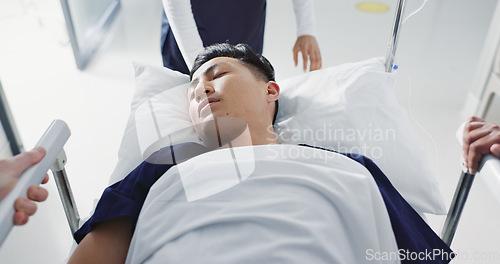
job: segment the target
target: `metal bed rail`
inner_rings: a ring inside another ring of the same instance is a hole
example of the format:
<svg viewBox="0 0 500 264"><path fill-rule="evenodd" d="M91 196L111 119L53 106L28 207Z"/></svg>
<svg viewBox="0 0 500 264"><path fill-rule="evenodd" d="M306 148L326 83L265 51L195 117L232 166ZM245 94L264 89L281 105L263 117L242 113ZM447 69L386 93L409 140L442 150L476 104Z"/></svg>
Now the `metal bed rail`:
<svg viewBox="0 0 500 264"><path fill-rule="evenodd" d="M441 235L442 240L449 246L450 246L457 228L458 224L469 193L476 175L462 172L451 204L447 215Z"/></svg>
<svg viewBox="0 0 500 264"><path fill-rule="evenodd" d="M489 187L493 190L493 196L500 202L500 194L496 193L500 185L500 159L490 154L483 157L477 173L475 174L471 174L462 172L447 216L445 222L442 232L442 239L450 246L455 233L464 207L469 193L476 175L485 181Z"/></svg>
<svg viewBox="0 0 500 264"><path fill-rule="evenodd" d="M51 168L59 194L66 216L70 229L73 235L78 229L79 225L80 219L70 184L67 178L67 175L64 167L67 161L67 157L63 149Z"/></svg>

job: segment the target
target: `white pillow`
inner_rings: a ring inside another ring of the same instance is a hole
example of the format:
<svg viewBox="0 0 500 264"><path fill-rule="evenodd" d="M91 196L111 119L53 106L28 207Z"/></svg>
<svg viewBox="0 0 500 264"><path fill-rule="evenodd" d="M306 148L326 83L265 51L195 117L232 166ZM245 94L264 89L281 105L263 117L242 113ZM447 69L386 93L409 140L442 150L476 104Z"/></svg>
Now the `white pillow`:
<svg viewBox="0 0 500 264"><path fill-rule="evenodd" d="M140 147L136 129L136 121L135 114L138 107L148 102L149 99L169 89L185 84L189 82L189 76L183 74L179 72L170 70L162 67L155 67L134 63L135 74L136 78L136 89L131 104L131 110L118 153L118 161L116 166L110 177L110 185L122 179L127 175L144 160L142 154L143 152ZM174 120L179 116L173 116ZM178 122L173 123L173 125L177 124Z"/></svg>
<svg viewBox="0 0 500 264"><path fill-rule="evenodd" d="M412 129L404 110L398 104L394 94L395 74L384 73L383 58L377 58L355 63L350 63L304 74L277 83L281 86L280 105L275 128L281 143L297 144L302 143L329 148L342 152L352 152L362 154L374 160L408 202L420 213L446 214L446 210L438 186L434 173L430 168L424 152L418 143L418 139ZM167 145L199 140L193 129L187 110L188 102L186 95L188 76L164 68L135 64L137 89L132 104L132 109L119 152L119 160L109 182L113 183L123 178L153 151Z"/></svg>

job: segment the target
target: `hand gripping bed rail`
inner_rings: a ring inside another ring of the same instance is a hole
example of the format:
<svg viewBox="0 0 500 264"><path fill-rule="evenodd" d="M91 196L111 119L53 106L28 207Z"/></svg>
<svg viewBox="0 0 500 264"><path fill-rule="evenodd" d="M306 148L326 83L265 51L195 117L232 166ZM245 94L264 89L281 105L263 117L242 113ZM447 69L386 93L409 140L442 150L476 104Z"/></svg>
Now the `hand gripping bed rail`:
<svg viewBox="0 0 500 264"><path fill-rule="evenodd" d="M60 120L53 121L37 143L36 147L40 146L45 148L46 154L40 162L22 172L16 185L10 193L0 201L0 246L8 235L14 224L13 218L15 213L14 204L17 199L21 197L27 197L27 191L30 186L40 184L43 180L47 172L51 166L54 166L54 162L58 163L58 157L62 156L64 146L71 134L69 129L65 122ZM61 161L63 164L65 161Z"/></svg>
<svg viewBox="0 0 500 264"><path fill-rule="evenodd" d="M476 174L470 174L468 170L464 168L464 172L462 172L447 216L442 231L441 237L446 244L451 245L457 227L469 193L476 175L486 182L486 186L490 187L493 195L499 203L500 201L500 193L498 193L498 189L500 189L500 159L490 154L483 157L478 170ZM461 146L463 143L462 138L465 122L458 128L456 136Z"/></svg>

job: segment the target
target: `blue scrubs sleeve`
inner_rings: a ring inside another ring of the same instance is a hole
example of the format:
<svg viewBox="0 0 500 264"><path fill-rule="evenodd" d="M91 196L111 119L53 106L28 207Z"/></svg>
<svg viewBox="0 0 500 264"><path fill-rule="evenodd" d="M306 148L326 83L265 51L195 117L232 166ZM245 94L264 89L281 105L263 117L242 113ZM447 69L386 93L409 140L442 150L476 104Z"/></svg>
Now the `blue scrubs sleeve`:
<svg viewBox="0 0 500 264"><path fill-rule="evenodd" d="M153 184L173 166L193 157L208 151L208 149L202 145L195 143L185 143L163 148L150 156L128 175L122 180L106 188L101 197L92 216L74 233L74 238L78 244L79 242L100 223L122 217L128 217L132 224L132 232L134 231L141 210L148 193Z"/></svg>
<svg viewBox="0 0 500 264"><path fill-rule="evenodd" d="M124 179L105 189L98 203L94 213L83 225L80 229L75 232L74 238L78 244L97 224L122 217L128 217L132 223L133 229L135 229L136 224L139 214L150 188L173 164L165 165L152 164L147 162L143 162Z"/></svg>

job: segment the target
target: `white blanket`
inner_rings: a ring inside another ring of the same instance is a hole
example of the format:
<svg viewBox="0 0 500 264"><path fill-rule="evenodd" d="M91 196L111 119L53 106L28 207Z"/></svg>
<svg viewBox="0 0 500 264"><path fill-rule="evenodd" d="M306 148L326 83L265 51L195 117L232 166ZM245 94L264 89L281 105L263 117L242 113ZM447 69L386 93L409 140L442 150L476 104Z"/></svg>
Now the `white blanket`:
<svg viewBox="0 0 500 264"><path fill-rule="evenodd" d="M373 254L398 251L385 205L374 180L366 168L343 155L312 148L292 145L267 145L213 151L193 158L167 171L151 189L140 215L127 258L127 263L322 263L373 263ZM400 263L395 260L383 263Z"/></svg>

